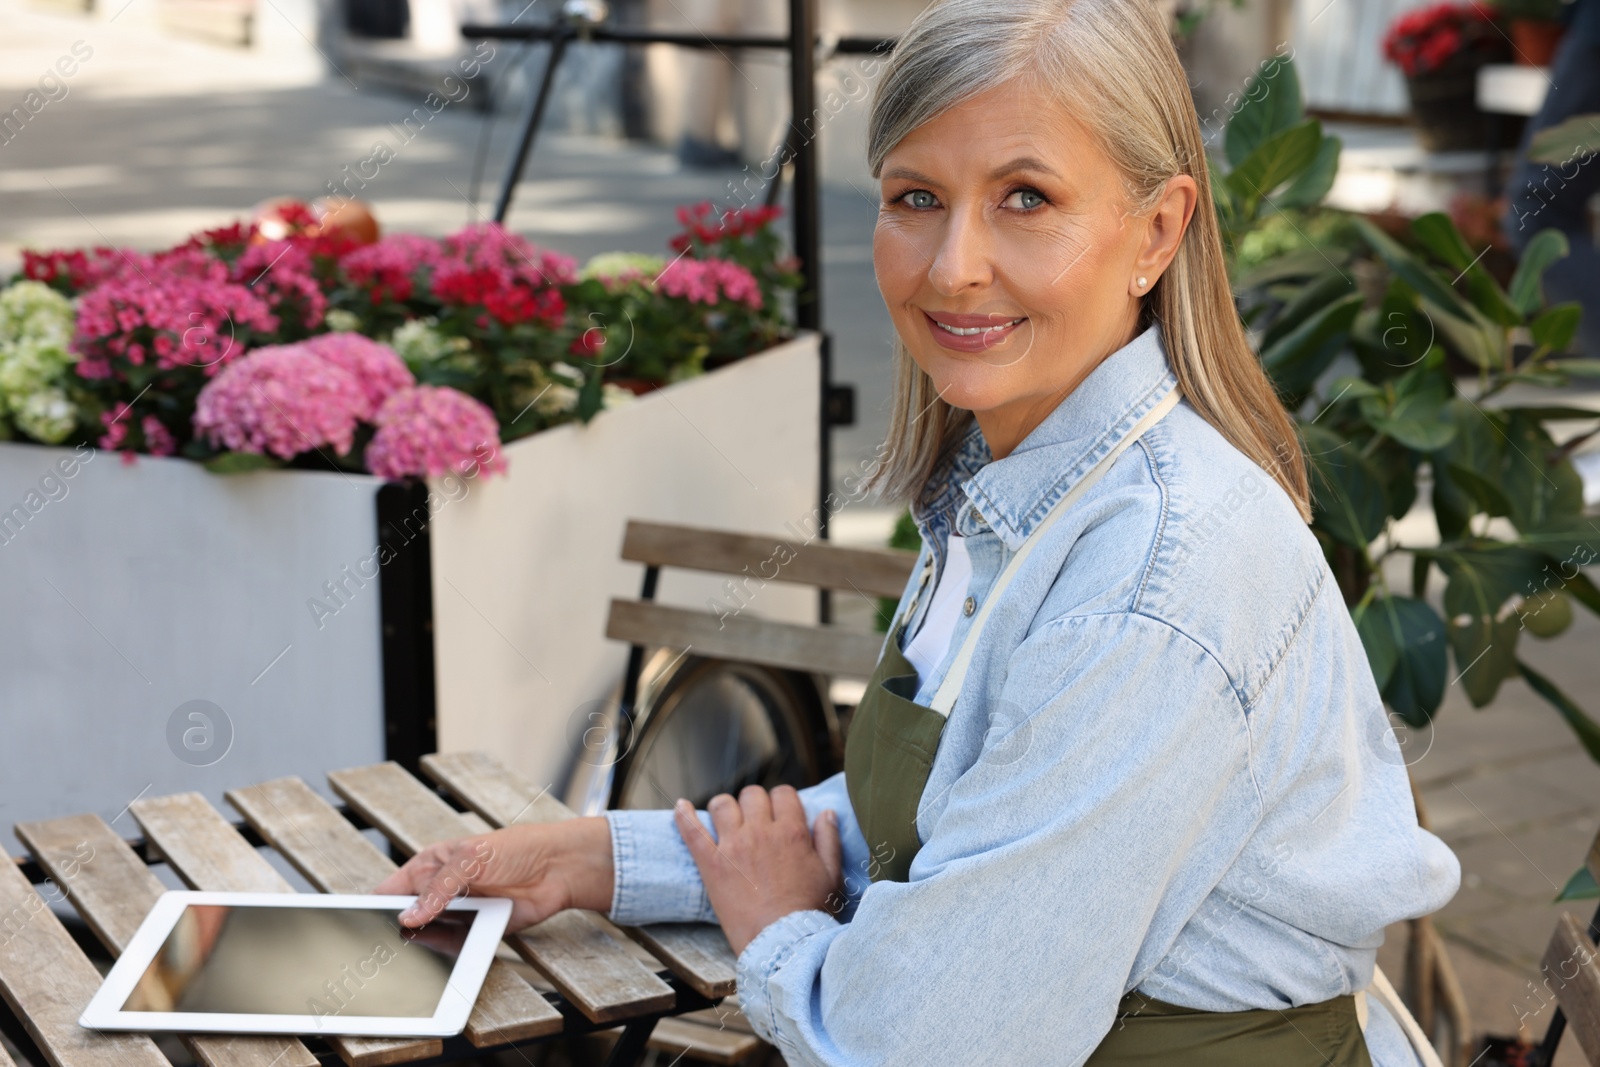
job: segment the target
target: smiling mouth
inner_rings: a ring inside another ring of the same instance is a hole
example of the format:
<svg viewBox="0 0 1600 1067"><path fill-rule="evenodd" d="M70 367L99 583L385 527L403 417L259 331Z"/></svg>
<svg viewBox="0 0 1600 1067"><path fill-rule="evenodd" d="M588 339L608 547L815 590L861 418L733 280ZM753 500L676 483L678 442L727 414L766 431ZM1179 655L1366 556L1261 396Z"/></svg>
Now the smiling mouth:
<svg viewBox="0 0 1600 1067"><path fill-rule="evenodd" d="M960 328L947 325L931 318L930 321L940 329L955 336L970 337L1006 330L1025 321L1025 317L1013 319L988 326L965 328Z"/></svg>

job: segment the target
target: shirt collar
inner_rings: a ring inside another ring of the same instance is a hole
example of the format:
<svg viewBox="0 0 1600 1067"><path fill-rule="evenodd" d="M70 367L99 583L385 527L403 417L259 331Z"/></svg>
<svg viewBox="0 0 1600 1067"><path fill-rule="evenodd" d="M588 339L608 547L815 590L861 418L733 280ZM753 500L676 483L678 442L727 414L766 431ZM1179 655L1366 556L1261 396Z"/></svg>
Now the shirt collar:
<svg viewBox="0 0 1600 1067"><path fill-rule="evenodd" d="M1014 552L1054 504L1118 443L1137 421L1177 386L1157 324L1152 323L1124 346L1107 355L1006 458L994 461L975 419L953 452L940 464L912 515L926 536L935 517L943 513L958 533L974 533L987 523Z"/></svg>

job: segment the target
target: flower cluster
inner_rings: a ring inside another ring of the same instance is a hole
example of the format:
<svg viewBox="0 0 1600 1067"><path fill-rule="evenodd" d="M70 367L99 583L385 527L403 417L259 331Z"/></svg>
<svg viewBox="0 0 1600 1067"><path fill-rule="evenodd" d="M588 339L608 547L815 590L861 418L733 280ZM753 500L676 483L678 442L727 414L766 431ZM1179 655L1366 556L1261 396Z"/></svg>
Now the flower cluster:
<svg viewBox="0 0 1600 1067"><path fill-rule="evenodd" d="M432 272L432 294L446 306L481 307L487 317L507 326L534 321L552 327L560 324L565 316L565 301L559 287L576 280L575 262L568 257L538 248L523 238L507 233L498 223L469 226L441 242L441 257Z"/></svg>
<svg viewBox="0 0 1600 1067"><path fill-rule="evenodd" d="M88 250L58 250L47 252L23 251L23 277L28 280L41 282L68 295L75 295L128 269L130 255L126 251L104 246Z"/></svg>
<svg viewBox="0 0 1600 1067"><path fill-rule="evenodd" d="M1493 25L1497 15L1492 9L1478 2L1459 3L1446 1L1403 14L1391 24L1383 40L1383 54L1409 77L1483 62L1501 55L1505 50L1505 36Z"/></svg>
<svg viewBox="0 0 1600 1067"><path fill-rule="evenodd" d="M580 280L598 278L611 292L636 283L649 283L659 275L666 265L666 260L661 256L631 252L609 252L598 254L587 261L578 276Z"/></svg>
<svg viewBox="0 0 1600 1067"><path fill-rule="evenodd" d="M783 214L783 209L776 206L761 206L736 208L718 214L709 200L692 206L679 206L676 217L685 230L671 239L670 246L675 252L683 252L698 243L702 246L714 246L730 238L739 238L756 234Z"/></svg>
<svg viewBox="0 0 1600 1067"><path fill-rule="evenodd" d="M401 234L383 238L374 243L355 250L342 258L339 265L347 280L356 288L365 292L373 306L388 302L401 303L411 299L419 285L419 273L425 268L431 268L440 258L439 243L434 239L408 234Z"/></svg>
<svg viewBox="0 0 1600 1067"><path fill-rule="evenodd" d="M356 333L329 333L312 338L303 343L305 347L355 380L366 401L358 415L363 421L371 421L389 396L399 390L415 384L415 379L403 361L393 348Z"/></svg>
<svg viewBox="0 0 1600 1067"><path fill-rule="evenodd" d="M284 325L292 323L305 330L312 330L321 325L327 306L327 298L317 280L312 252L305 242L286 240L246 243L233 261L229 273L230 280L243 285L257 293Z"/></svg>
<svg viewBox="0 0 1600 1067"><path fill-rule="evenodd" d="M61 443L78 423L78 410L65 389L74 358L69 350L73 327L73 309L70 301L42 281L27 280L0 291L0 431L8 419L23 433L46 444Z"/></svg>
<svg viewBox="0 0 1600 1067"><path fill-rule="evenodd" d="M498 424L492 411L480 402L452 389L424 385L399 390L387 400L377 415L377 430L365 453L368 470L379 477L395 479L410 475L435 477L453 471L472 476L504 471L507 463L500 449Z"/></svg>
<svg viewBox="0 0 1600 1067"><path fill-rule="evenodd" d="M667 266L656 278L655 285L666 295L684 298L693 303L715 305L725 300L741 303L752 309L761 309L763 301L759 286L754 276L744 267L728 260L679 258Z"/></svg>
<svg viewBox="0 0 1600 1067"><path fill-rule="evenodd" d="M194 430L215 446L238 452L267 453L286 460L305 452L331 446L338 455L351 451L358 422L370 411L370 404L357 379L302 344L261 347L230 364L199 393L193 418Z"/></svg>

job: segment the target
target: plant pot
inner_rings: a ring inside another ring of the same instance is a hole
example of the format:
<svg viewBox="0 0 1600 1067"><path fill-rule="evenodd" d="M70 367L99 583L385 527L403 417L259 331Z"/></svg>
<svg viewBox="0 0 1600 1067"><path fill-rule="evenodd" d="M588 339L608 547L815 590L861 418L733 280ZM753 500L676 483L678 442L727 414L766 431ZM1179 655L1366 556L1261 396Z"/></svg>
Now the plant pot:
<svg viewBox="0 0 1600 1067"><path fill-rule="evenodd" d="M1553 59L1556 49L1566 30L1565 25L1557 20L1518 19L1511 20L1510 33L1516 62L1520 65L1549 66Z"/></svg>
<svg viewBox="0 0 1600 1067"><path fill-rule="evenodd" d="M1477 66L1406 76L1406 83L1418 139L1424 149L1430 152L1461 151L1479 151L1489 148L1515 148L1526 120L1519 116L1498 116L1493 118L1478 110L1476 103ZM1494 133L1494 145L1490 144L1490 133Z"/></svg>

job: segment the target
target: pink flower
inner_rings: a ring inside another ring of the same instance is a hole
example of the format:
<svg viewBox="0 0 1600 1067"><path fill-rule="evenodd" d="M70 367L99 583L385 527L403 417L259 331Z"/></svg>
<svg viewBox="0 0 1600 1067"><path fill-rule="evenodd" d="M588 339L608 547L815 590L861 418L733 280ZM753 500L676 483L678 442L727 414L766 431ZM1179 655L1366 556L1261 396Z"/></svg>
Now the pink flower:
<svg viewBox="0 0 1600 1067"><path fill-rule="evenodd" d="M668 265L654 281L658 289L669 296L684 298L691 302L713 305L725 300L743 303L756 310L763 306L759 284L749 270L734 262L715 258L698 260L681 256Z"/></svg>
<svg viewBox="0 0 1600 1067"><path fill-rule="evenodd" d="M308 330L321 326L328 300L315 278L312 257L304 241L281 240L249 245L232 265L229 280L242 284L263 298L271 309L281 317L290 317Z"/></svg>
<svg viewBox="0 0 1600 1067"><path fill-rule="evenodd" d="M576 281L576 264L571 258L539 248L523 238L509 233L495 223L470 226L441 241L441 258L432 271L432 294L445 305L478 307L506 326L536 320L551 326L559 325L565 315L565 302L557 286Z"/></svg>
<svg viewBox="0 0 1600 1067"><path fill-rule="evenodd" d="M340 268L355 287L368 290L372 303L377 304L387 301L402 302L410 299L416 286L418 272L437 263L441 257L439 243L431 238L407 234L398 234L386 237L373 244L355 249L340 260Z"/></svg>
<svg viewBox="0 0 1600 1067"><path fill-rule="evenodd" d="M399 390L386 401L377 417L378 428L365 453L367 469L373 474L391 480L411 475L436 477L452 470L470 476L474 466L485 475L506 470L506 461L500 450L497 422L490 408L463 393L444 387L418 386Z"/></svg>
<svg viewBox="0 0 1600 1067"><path fill-rule="evenodd" d="M339 454L350 452L356 428L370 403L357 378L303 345L278 345L257 349L227 365L198 395L193 422L196 433L207 438L213 445L235 451L272 454L287 460L300 453L330 445Z"/></svg>
<svg viewBox="0 0 1600 1067"><path fill-rule="evenodd" d="M132 271L93 287L79 298L74 350L80 354L84 377L109 377L118 363L136 366L144 364L153 345L156 364L163 370L186 366L201 368L209 377L243 348L235 340L241 330L274 333L279 323L265 302L244 286L227 282L224 264L206 260L204 269L192 262L154 266L142 276Z"/></svg>
<svg viewBox="0 0 1600 1067"><path fill-rule="evenodd" d="M172 455L176 450L176 443L170 431L153 415L144 415L140 424L144 435L146 447L150 454L158 456Z"/></svg>
<svg viewBox="0 0 1600 1067"><path fill-rule="evenodd" d="M367 400L367 405L360 416L363 421L372 421L386 399L397 390L415 385L415 379L398 354L390 347L353 332L335 332L307 339L303 345L331 364L348 373L356 380Z"/></svg>

